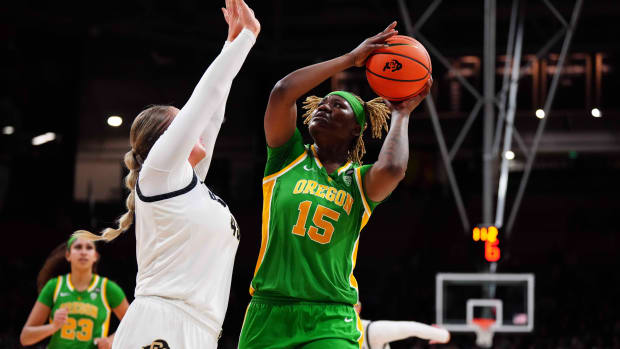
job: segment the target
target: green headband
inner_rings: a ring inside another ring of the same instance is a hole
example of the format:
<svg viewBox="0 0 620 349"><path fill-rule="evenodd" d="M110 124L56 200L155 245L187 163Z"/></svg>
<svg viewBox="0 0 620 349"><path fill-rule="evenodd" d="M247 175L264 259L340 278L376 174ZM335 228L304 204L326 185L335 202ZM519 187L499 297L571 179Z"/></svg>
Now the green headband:
<svg viewBox="0 0 620 349"><path fill-rule="evenodd" d="M357 123L361 126L363 131L366 120L366 117L363 104L359 101L357 97L351 93L344 91L334 91L324 96L326 97L330 95L337 95L345 99L349 104L353 110L356 117Z"/></svg>
<svg viewBox="0 0 620 349"><path fill-rule="evenodd" d="M68 239L67 244L67 249L70 250L72 245L77 239L77 237L73 235Z"/></svg>

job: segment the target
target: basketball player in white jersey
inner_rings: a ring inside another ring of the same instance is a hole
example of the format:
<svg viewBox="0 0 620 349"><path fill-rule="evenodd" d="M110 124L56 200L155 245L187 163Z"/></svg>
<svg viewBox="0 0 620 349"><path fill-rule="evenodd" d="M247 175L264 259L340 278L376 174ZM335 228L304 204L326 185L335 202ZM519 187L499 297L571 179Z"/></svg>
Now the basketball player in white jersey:
<svg viewBox="0 0 620 349"><path fill-rule="evenodd" d="M450 333L446 330L442 328L428 325L413 321L389 321L385 320L373 321L361 319L364 333L364 340L362 344L362 349L390 349L389 343L395 341L413 337L430 340L429 344L444 344L450 342ZM361 302L355 305L355 309L359 314L361 311Z"/></svg>
<svg viewBox="0 0 620 349"><path fill-rule="evenodd" d="M115 349L164 348L216 348L228 303L234 259L240 238L236 222L225 202L210 192L206 185L199 185L205 180L212 156L215 141L224 117L224 109L231 85L260 32L260 24L249 7L241 0L226 0L226 8L222 9L229 28L228 38L222 50L201 78L188 101L180 111L172 106L153 106L141 112L133 122L130 135L131 150L125 155L125 163L130 171L125 183L131 192L126 202L128 210L120 219L118 229L106 228L100 236L79 230L76 236L110 241L130 226L135 212L136 249L138 268L134 301L129 308L116 333L113 345Z"/></svg>

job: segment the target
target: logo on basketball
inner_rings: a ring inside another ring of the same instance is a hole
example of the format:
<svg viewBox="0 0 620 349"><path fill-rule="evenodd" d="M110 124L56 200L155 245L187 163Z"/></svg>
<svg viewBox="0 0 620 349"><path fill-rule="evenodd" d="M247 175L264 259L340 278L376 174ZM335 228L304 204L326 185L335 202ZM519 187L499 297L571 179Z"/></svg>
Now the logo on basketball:
<svg viewBox="0 0 620 349"><path fill-rule="evenodd" d="M154 341L149 345L141 347L143 348L141 349L170 349L169 345L168 344L165 340L161 339L158 339Z"/></svg>
<svg viewBox="0 0 620 349"><path fill-rule="evenodd" d="M402 69L402 63L395 59L391 59L393 60L386 62L384 67L382 71L391 70L391 72L395 72L401 69Z"/></svg>

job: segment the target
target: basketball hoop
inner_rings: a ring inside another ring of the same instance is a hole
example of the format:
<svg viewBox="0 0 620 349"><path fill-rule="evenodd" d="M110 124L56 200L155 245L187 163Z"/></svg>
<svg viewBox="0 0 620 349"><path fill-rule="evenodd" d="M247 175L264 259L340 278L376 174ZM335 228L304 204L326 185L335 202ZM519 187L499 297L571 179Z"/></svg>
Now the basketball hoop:
<svg viewBox="0 0 620 349"><path fill-rule="evenodd" d="M476 337L476 344L481 347L488 348L492 347L493 336L494 334L492 329L492 325L496 322L495 319L483 318L473 318L472 321L475 327Z"/></svg>

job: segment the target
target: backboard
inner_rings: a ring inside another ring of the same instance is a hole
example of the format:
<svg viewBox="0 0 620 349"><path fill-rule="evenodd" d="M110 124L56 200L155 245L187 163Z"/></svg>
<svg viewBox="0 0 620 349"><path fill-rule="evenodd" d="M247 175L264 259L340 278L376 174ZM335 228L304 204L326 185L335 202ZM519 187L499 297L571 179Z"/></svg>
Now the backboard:
<svg viewBox="0 0 620 349"><path fill-rule="evenodd" d="M436 323L452 332L476 332L478 327L474 324L474 319L493 319L494 323L490 326L493 332L531 332L534 327L534 290L535 278L533 274L470 273L437 273L436 278Z"/></svg>

